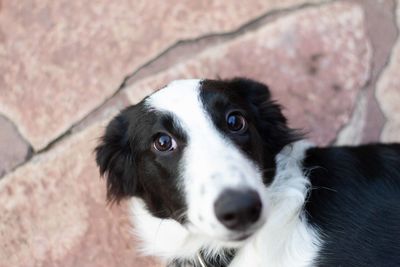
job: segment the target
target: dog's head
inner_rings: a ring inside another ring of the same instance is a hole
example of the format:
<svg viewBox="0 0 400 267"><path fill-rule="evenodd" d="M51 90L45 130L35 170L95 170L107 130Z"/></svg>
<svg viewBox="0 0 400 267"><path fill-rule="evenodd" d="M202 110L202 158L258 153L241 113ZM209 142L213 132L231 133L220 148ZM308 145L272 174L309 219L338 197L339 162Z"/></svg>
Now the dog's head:
<svg viewBox="0 0 400 267"><path fill-rule="evenodd" d="M139 103L124 110L110 122L101 143L96 150L98 164L102 174L106 174L109 201L118 201L124 198L135 197L140 198L151 215L158 218L174 220L196 234L205 235L215 240L233 242L245 239L257 230L267 220L268 206L264 191L273 180L275 172L275 155L286 145L297 139L296 134L286 126L286 120L277 104L272 100L267 86L251 80L238 78L231 80L186 80L174 81L164 88L147 97Z"/></svg>

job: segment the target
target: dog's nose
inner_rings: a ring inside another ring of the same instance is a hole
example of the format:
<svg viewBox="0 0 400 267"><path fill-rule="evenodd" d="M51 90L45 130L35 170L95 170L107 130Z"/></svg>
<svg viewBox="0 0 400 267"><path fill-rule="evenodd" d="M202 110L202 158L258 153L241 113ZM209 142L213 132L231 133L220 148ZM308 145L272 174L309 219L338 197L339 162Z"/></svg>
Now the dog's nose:
<svg viewBox="0 0 400 267"><path fill-rule="evenodd" d="M229 190L223 191L214 204L214 208L217 219L225 226L229 229L234 230L243 230L256 222L259 218L261 213L262 207L261 199L259 195L256 191L252 190L241 191L235 190Z"/></svg>

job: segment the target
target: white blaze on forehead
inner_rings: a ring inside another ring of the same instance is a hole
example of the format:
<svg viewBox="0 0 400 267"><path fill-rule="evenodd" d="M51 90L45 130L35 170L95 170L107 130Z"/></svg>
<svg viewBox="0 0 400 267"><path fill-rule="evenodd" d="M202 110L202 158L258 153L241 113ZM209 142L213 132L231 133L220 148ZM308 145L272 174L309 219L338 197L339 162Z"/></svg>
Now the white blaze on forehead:
<svg viewBox="0 0 400 267"><path fill-rule="evenodd" d="M174 81L148 98L147 103L149 107L161 112L168 112L174 115L182 127L188 138L188 143L184 153L183 161L184 169L184 182L188 183L192 186L201 186L196 183L208 184L208 191L215 190L214 194L222 193L218 191L228 186L233 187L247 186L254 187L260 181L255 181L254 176L259 176L257 168L240 150L233 142L217 129L213 123L210 115L205 109L200 97L201 85L202 80L196 79L191 80L180 80ZM209 181L210 176L215 178L216 175L221 176L215 181ZM214 186L209 186L218 183L219 185Z"/></svg>
<svg viewBox="0 0 400 267"><path fill-rule="evenodd" d="M199 228L213 236L224 235L225 228L220 224L215 216L213 205L220 194L227 189L239 189L248 188L258 191L262 190L262 175L257 167L234 143L215 127L209 114L205 109L200 97L201 85L201 80L179 80L171 83L166 87L155 93L148 98L146 104L157 111L170 113L174 115L179 124L187 135L188 140L180 164L180 176L188 206L188 216L190 221Z"/></svg>
<svg viewBox="0 0 400 267"><path fill-rule="evenodd" d="M201 171L203 176L207 175L207 170L215 170L222 167L220 164L221 159L227 160L223 154L230 154L232 147L232 143L220 133L213 123L210 116L206 111L200 97L201 81L203 80L195 79L189 80L177 80L172 82L164 88L150 96L147 101L148 106L160 112L167 112L173 114L177 121L187 135L188 143L185 152L184 160L186 165L195 165L199 167L208 167ZM185 174L193 178L193 174L189 172L194 168L186 168Z"/></svg>
<svg viewBox="0 0 400 267"><path fill-rule="evenodd" d="M200 99L199 98L200 85L201 81L200 79L191 79L189 80L179 80L172 82L164 88L156 92L149 97L146 102L150 107L160 111L167 111L172 113L179 118L180 121L188 126L192 125L193 119L203 115L203 111Z"/></svg>
<svg viewBox="0 0 400 267"><path fill-rule="evenodd" d="M164 88L150 96L147 102L148 106L160 112L168 112L174 115L178 123L182 127L188 138L188 143L185 152L184 160L190 165L195 164L199 167L207 167L207 169L202 171L204 177L208 170L215 170L224 166L220 164L221 159L228 160L223 156L231 154L233 145L231 141L224 137L214 125L210 115L205 109L200 97L201 83L202 80L193 79L191 80L178 80L172 82ZM189 171L193 168L188 168L184 171ZM192 178L192 173L188 173Z"/></svg>

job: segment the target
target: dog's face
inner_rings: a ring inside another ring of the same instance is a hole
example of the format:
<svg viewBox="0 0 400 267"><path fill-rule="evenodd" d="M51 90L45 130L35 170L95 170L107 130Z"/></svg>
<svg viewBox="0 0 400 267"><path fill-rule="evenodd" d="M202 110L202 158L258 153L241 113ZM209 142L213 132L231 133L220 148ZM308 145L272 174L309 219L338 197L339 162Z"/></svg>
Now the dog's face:
<svg viewBox="0 0 400 267"><path fill-rule="evenodd" d="M240 78L226 81L206 80L186 80L176 81L146 98L136 105L129 107L112 120L108 126L102 142L96 150L98 163L101 173L107 175L108 200L117 201L129 197L139 197L153 217L174 219L195 233L206 235L220 241L241 241L253 233L267 220L268 202L264 192L273 179L275 164L274 158L283 147L296 139L295 135L286 125L286 121L278 105L271 101L268 88L264 85L250 80Z"/></svg>

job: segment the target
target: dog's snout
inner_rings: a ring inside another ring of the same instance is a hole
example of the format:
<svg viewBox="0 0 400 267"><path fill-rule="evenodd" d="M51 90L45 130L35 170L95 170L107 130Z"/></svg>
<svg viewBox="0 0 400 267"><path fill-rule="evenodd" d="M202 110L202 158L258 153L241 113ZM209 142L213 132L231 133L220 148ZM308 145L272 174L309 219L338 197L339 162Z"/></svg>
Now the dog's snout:
<svg viewBox="0 0 400 267"><path fill-rule="evenodd" d="M243 230L257 222L260 216L262 209L262 203L259 195L256 191L252 190L241 191L235 190L226 190L222 192L222 193L214 203L214 208L217 219L226 227L232 230Z"/></svg>

